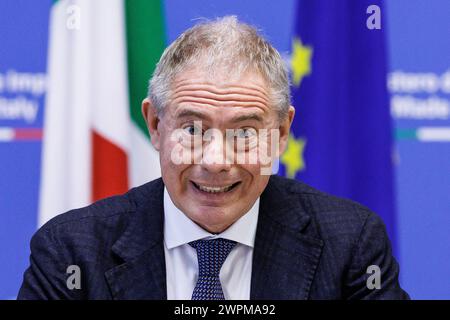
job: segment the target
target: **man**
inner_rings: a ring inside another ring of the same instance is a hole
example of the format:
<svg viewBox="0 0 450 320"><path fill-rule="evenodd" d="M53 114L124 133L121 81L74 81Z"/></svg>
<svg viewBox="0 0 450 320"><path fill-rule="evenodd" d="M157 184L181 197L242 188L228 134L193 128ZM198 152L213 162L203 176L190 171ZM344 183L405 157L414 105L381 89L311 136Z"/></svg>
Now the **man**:
<svg viewBox="0 0 450 320"><path fill-rule="evenodd" d="M150 82L148 98L143 101L142 108L154 146L160 153L162 178L131 190L124 195L112 197L56 217L40 229L31 241L31 265L24 275L24 281L19 294L19 299L405 299L409 297L400 287L398 281L398 266L391 253L390 244L380 218L361 205L325 194L299 182L270 175L273 161L285 148L295 109L290 104L288 76L279 53L250 26L238 22L235 17L226 17L215 21L197 25L188 30L166 49Z"/></svg>

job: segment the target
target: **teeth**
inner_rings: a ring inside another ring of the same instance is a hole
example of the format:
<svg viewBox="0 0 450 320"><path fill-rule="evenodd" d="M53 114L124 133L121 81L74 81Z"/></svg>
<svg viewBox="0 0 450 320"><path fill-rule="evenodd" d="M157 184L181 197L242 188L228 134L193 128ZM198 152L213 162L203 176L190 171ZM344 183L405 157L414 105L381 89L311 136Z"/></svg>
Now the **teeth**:
<svg viewBox="0 0 450 320"><path fill-rule="evenodd" d="M211 193L217 193L229 191L233 184L229 185L230 186L218 187L204 186L196 184L200 190Z"/></svg>

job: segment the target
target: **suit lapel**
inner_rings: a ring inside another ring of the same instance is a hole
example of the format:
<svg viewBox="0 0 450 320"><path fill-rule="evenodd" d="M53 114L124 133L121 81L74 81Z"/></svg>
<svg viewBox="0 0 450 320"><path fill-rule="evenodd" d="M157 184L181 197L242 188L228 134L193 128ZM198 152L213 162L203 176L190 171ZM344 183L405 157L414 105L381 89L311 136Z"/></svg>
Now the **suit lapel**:
<svg viewBox="0 0 450 320"><path fill-rule="evenodd" d="M250 299L307 299L323 246L322 240L310 236L303 232L311 222L302 206L299 195L283 189L283 186L272 177L261 197L259 217L254 249ZM113 299L167 299L165 262L163 240L163 194L164 186L162 180L158 179L142 187L136 189L129 195L136 208L128 213L130 217L129 222L121 237L113 244L113 251L118 259L118 265L105 272L105 277L109 285Z"/></svg>
<svg viewBox="0 0 450 320"><path fill-rule="evenodd" d="M259 216L254 248L250 299L308 299L310 289L321 254L323 243L320 239L307 235L303 230L307 228L310 223L310 217L302 207L299 194L284 190L283 186L272 177L261 197Z"/></svg>
<svg viewBox="0 0 450 320"><path fill-rule="evenodd" d="M130 218L128 225L122 235L115 243L112 249L122 263L104 273L109 285L113 299L166 299L166 274L163 241L163 194L164 186L160 178L142 187L135 189L130 195L136 207L133 212L129 212Z"/></svg>

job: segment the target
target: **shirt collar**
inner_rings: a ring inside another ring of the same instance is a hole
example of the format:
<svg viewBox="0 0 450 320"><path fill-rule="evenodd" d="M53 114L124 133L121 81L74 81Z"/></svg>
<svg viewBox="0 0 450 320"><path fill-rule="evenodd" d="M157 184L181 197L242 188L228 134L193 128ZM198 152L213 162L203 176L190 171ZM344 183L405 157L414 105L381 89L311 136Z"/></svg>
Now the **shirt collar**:
<svg viewBox="0 0 450 320"><path fill-rule="evenodd" d="M199 239L209 239L222 238L234 241L248 246L253 247L254 245L259 209L259 197L250 210L223 232L219 234L212 234L199 226L190 219L179 209L175 205L171 199L166 188L164 188L164 240L168 250Z"/></svg>

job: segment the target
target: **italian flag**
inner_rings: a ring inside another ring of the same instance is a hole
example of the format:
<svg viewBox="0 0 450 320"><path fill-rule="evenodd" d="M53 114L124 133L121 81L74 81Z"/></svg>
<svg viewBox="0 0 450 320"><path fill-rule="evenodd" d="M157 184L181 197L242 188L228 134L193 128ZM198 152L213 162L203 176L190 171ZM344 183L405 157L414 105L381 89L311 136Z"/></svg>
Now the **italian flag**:
<svg viewBox="0 0 450 320"><path fill-rule="evenodd" d="M45 112L39 214L39 226L56 215L77 207L84 206L104 197L125 192L130 188L144 183L160 176L159 156L152 146L141 112L141 101L146 97L148 80L165 46L164 26L161 1L135 0L59 0L54 2L50 16L49 33L48 83Z"/></svg>

